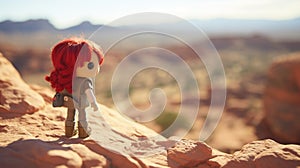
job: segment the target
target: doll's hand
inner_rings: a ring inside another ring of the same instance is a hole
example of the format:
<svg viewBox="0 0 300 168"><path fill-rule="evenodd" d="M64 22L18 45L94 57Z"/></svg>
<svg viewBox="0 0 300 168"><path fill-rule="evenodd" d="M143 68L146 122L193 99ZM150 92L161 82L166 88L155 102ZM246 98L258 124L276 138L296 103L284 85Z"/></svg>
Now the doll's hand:
<svg viewBox="0 0 300 168"><path fill-rule="evenodd" d="M93 102L92 104L91 102L91 107L95 110L93 111L98 111L99 109L99 107L97 103Z"/></svg>

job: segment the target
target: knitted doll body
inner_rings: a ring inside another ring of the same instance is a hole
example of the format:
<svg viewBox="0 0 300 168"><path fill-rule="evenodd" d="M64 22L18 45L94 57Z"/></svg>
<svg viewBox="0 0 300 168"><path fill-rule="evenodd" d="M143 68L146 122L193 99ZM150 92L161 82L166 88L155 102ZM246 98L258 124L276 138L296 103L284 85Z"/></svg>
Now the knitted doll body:
<svg viewBox="0 0 300 168"><path fill-rule="evenodd" d="M84 138L89 136L89 131L88 123L86 117L86 108L90 105L97 112L99 108L94 94L94 87L93 78L98 74L100 69L100 65L103 61L103 55L99 47L94 43L90 41L83 39L75 38L70 39L66 39L62 41L55 45L51 52L51 57L54 69L49 76L46 76L46 80L51 83L52 88L57 92L62 94L64 96L64 100L63 105L68 108L66 120L65 125L65 134L68 138L76 134L76 129L74 129L76 124L75 119L75 114L77 109L78 113L78 132L80 138Z"/></svg>

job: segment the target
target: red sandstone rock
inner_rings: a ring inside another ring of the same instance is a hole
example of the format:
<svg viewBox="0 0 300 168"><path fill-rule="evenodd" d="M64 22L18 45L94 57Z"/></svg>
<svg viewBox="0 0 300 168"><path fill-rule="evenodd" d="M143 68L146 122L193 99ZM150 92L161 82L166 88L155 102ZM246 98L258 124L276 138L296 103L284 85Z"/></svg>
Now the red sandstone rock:
<svg viewBox="0 0 300 168"><path fill-rule="evenodd" d="M60 145L59 143L51 142L45 142L37 139L23 140L21 139L17 141L10 144L4 148L0 148L0 159L1 167L57 167L61 166L78 168L83 167L110 167L110 162L106 158L92 151L84 145L80 144L68 144Z"/></svg>
<svg viewBox="0 0 300 168"><path fill-rule="evenodd" d="M45 106L45 102L42 97L31 89L22 79L19 74L10 62L0 53L0 108L0 112L4 112L23 113L23 114L36 112L37 111Z"/></svg>
<svg viewBox="0 0 300 168"><path fill-rule="evenodd" d="M229 168L253 168L251 167L260 168L280 168L284 167L289 168L294 168L300 165L300 145L283 145L279 144L272 140L268 139L267 140L255 141L254 142L244 145L240 151L238 151L231 155L224 155L218 156L210 160L211 164L214 163L216 166L218 162L220 167Z"/></svg>
<svg viewBox="0 0 300 168"><path fill-rule="evenodd" d="M177 168L182 167L194 167L212 158L212 149L204 143L191 141L192 140L182 140L178 142L177 142L173 148L168 149L168 165L171 167Z"/></svg>
<svg viewBox="0 0 300 168"><path fill-rule="evenodd" d="M278 141L288 143L300 143L300 123L299 125L300 117L300 54L296 55L286 56L275 61L274 62L269 70L268 75L268 79L264 95L265 119L266 123Z"/></svg>
<svg viewBox="0 0 300 168"><path fill-rule="evenodd" d="M30 88L36 92L41 95L45 102L50 103L52 103L52 100L55 93L53 93L55 92L47 88L39 86L40 85L36 85L32 84L34 85L30 85Z"/></svg>

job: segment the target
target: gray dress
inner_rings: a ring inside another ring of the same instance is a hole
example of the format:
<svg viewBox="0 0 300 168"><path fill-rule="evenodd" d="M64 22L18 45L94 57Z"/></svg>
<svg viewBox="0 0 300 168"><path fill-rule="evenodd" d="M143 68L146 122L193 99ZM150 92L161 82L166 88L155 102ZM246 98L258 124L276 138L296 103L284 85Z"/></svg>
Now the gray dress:
<svg viewBox="0 0 300 168"><path fill-rule="evenodd" d="M87 124L85 108L89 106L89 104L85 91L88 89L92 89L93 91L93 84L92 79L88 78L79 77L75 77L73 80L73 87L72 85L73 91L72 89L74 102L75 107L78 111L78 119L81 123L83 125Z"/></svg>

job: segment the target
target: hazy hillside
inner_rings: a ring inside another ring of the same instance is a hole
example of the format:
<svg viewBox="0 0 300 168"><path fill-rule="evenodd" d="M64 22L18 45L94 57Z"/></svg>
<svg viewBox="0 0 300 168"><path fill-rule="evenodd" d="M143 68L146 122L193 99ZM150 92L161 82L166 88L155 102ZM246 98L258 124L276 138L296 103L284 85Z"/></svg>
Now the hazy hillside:
<svg viewBox="0 0 300 168"><path fill-rule="evenodd" d="M126 26L112 27L100 25L95 25L87 21L85 21L78 25L63 29L58 29L49 21L45 19L39 19L37 20L31 20L20 22L6 21L0 22L0 52L4 53L9 60L12 61L21 73L44 72L48 71L50 67L49 58L50 48L58 41L66 37L75 36L83 36L87 38L99 28L104 28L101 33L96 33L96 37L92 38L105 49L111 46L106 44L111 44L121 33L132 32L152 25ZM191 22L202 28L210 37L210 39L219 51L225 49L240 50L244 50L248 52L253 52L253 50L266 51L299 51L300 42L300 29L296 29L300 26L300 19L279 21L261 20L243 20L221 19L213 20L192 20ZM171 39L166 39L165 36L154 35L150 35L146 37L132 37L118 44L118 48L111 52L115 56L121 55L131 49L140 46L168 45L167 48L174 46L178 46L178 44L173 44ZM172 23L155 25L155 27L164 28L180 32L185 33L188 37L193 38L196 36L186 31L183 23Z"/></svg>
<svg viewBox="0 0 300 168"><path fill-rule="evenodd" d="M195 20L190 20L190 22L196 25L200 28L206 33L210 36L247 36L255 34L259 34L267 36L270 38L278 40L296 40L300 39L300 18L295 19L287 20L250 20L228 19ZM66 35L71 34L83 34L87 35L90 34L102 26L103 25L95 25L86 20L81 23L64 29L58 29L47 20L45 19L38 19L36 20L29 20L20 22L16 22L7 20L7 21L0 22L0 33L8 34L31 33L57 33ZM181 22L177 22L175 23L167 23L156 25L158 28L159 26L163 27L175 29L185 30ZM129 25L125 29L137 28ZM124 27L119 27L119 31L124 31Z"/></svg>
<svg viewBox="0 0 300 168"><path fill-rule="evenodd" d="M0 23L0 31L4 33L28 33L47 32L53 32L57 30L48 20L44 19L38 19L36 20L29 20L21 22L16 22L8 20L1 22Z"/></svg>
<svg viewBox="0 0 300 168"><path fill-rule="evenodd" d="M228 19L223 19L201 20L192 20L192 22L200 27L207 33L210 35L219 36L219 35L223 36L225 35L229 36L230 35L235 36L239 35L260 34L264 35L276 40L300 40L300 18L296 19L286 20L250 20Z"/></svg>

